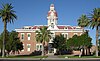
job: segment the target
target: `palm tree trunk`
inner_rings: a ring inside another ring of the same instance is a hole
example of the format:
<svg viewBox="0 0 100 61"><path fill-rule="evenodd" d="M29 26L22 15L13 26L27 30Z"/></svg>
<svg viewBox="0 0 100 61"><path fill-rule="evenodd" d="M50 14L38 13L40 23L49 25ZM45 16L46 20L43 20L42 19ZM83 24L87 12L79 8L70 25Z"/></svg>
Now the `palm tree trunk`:
<svg viewBox="0 0 100 61"><path fill-rule="evenodd" d="M7 24L5 19L4 21L4 29L3 40L3 45L2 56L3 58L5 55L5 46L6 34L6 30Z"/></svg>
<svg viewBox="0 0 100 61"><path fill-rule="evenodd" d="M98 26L96 26L96 57L98 57L98 32L99 34Z"/></svg>
<svg viewBox="0 0 100 61"><path fill-rule="evenodd" d="M82 55L85 55L85 46L83 44L83 48ZM83 35L85 33L84 26L83 28Z"/></svg>
<svg viewBox="0 0 100 61"><path fill-rule="evenodd" d="M90 48L87 48L87 55L90 55Z"/></svg>
<svg viewBox="0 0 100 61"><path fill-rule="evenodd" d="M42 55L43 57L45 52L44 49L45 42L43 42L42 53Z"/></svg>
<svg viewBox="0 0 100 61"><path fill-rule="evenodd" d="M42 56L44 56L44 46L42 46Z"/></svg>

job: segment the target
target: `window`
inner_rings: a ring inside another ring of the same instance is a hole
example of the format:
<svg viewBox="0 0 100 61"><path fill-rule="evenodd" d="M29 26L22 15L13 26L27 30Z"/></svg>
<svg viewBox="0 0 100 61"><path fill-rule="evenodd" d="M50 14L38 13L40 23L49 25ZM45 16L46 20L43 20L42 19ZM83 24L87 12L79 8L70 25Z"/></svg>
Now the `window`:
<svg viewBox="0 0 100 61"><path fill-rule="evenodd" d="M67 38L67 34L64 34L64 37Z"/></svg>
<svg viewBox="0 0 100 61"><path fill-rule="evenodd" d="M30 38L31 34L29 33L26 35L28 36L28 40L30 40Z"/></svg>
<svg viewBox="0 0 100 61"><path fill-rule="evenodd" d="M78 35L78 33L74 33L74 35Z"/></svg>
<svg viewBox="0 0 100 61"><path fill-rule="evenodd" d="M36 44L36 49L37 51L42 50L42 44Z"/></svg>
<svg viewBox="0 0 100 61"><path fill-rule="evenodd" d="M28 34L28 37L30 37L30 34Z"/></svg>
<svg viewBox="0 0 100 61"><path fill-rule="evenodd" d="M39 50L39 45L37 45L36 48L36 50Z"/></svg>
<svg viewBox="0 0 100 61"><path fill-rule="evenodd" d="M22 33L22 39L24 39L24 35Z"/></svg>
<svg viewBox="0 0 100 61"><path fill-rule="evenodd" d="M68 33L62 33L63 36L68 39Z"/></svg>
<svg viewBox="0 0 100 61"><path fill-rule="evenodd" d="M24 43L23 45L23 50L20 51L24 51Z"/></svg>
<svg viewBox="0 0 100 61"><path fill-rule="evenodd" d="M21 40L24 40L24 33L21 33Z"/></svg>
<svg viewBox="0 0 100 61"><path fill-rule="evenodd" d="M31 44L27 44L27 51L30 51Z"/></svg>
<svg viewBox="0 0 100 61"><path fill-rule="evenodd" d="M51 22L51 27L54 28L54 24L52 23Z"/></svg>
<svg viewBox="0 0 100 61"><path fill-rule="evenodd" d="M40 49L42 52L42 45L40 45Z"/></svg>
<svg viewBox="0 0 100 61"><path fill-rule="evenodd" d="M68 39L68 34L64 34L64 37Z"/></svg>
<svg viewBox="0 0 100 61"><path fill-rule="evenodd" d="M64 27L64 29L69 29L66 27Z"/></svg>

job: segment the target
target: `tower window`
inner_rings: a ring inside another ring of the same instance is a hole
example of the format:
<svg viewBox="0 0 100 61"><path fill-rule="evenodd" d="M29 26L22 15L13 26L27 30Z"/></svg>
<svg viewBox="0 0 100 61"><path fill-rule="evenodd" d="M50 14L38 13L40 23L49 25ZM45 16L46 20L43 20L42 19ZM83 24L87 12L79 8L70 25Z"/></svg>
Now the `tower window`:
<svg viewBox="0 0 100 61"><path fill-rule="evenodd" d="M53 11L52 9L51 11Z"/></svg>

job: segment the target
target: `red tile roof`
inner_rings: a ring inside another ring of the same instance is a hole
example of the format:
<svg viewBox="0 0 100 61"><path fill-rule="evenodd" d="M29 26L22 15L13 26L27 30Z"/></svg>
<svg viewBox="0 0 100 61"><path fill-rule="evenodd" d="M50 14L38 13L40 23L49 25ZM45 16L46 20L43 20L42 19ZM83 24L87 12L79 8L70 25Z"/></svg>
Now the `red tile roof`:
<svg viewBox="0 0 100 61"><path fill-rule="evenodd" d="M64 29L64 28L68 29L72 29L72 26L56 26L60 29Z"/></svg>
<svg viewBox="0 0 100 61"><path fill-rule="evenodd" d="M39 28L37 29L44 27L42 26L33 26L32 30L33 29ZM47 27L47 26L46 25L46 27Z"/></svg>
<svg viewBox="0 0 100 61"><path fill-rule="evenodd" d="M60 29L64 29L65 26L56 26Z"/></svg>
<svg viewBox="0 0 100 61"><path fill-rule="evenodd" d="M38 26L33 26L32 30L33 29L36 29L37 27Z"/></svg>
<svg viewBox="0 0 100 61"><path fill-rule="evenodd" d="M64 26L60 25L62 26L58 25L58 27L57 25L58 29L81 29L83 28L78 28L74 26ZM42 25L40 26L33 26L29 29L36 29L39 28L37 29L44 27ZM48 27L47 25L46 27Z"/></svg>

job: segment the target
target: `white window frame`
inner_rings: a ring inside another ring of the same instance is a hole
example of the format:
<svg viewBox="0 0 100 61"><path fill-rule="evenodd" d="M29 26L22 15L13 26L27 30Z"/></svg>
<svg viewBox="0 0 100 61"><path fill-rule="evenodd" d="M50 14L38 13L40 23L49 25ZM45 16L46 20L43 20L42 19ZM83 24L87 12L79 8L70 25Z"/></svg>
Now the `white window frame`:
<svg viewBox="0 0 100 61"><path fill-rule="evenodd" d="M23 40L24 40L24 38L25 34L23 33L21 33L21 40ZM22 35L23 35L23 39L22 39Z"/></svg>
<svg viewBox="0 0 100 61"><path fill-rule="evenodd" d="M24 51L25 45L23 43L23 50L20 51Z"/></svg>
<svg viewBox="0 0 100 61"><path fill-rule="evenodd" d="M65 38L66 36L64 35L67 35L67 39L68 39L68 33L62 33L62 36L63 34Z"/></svg>
<svg viewBox="0 0 100 61"><path fill-rule="evenodd" d="M27 33L27 38L29 41L31 38L31 33ZM30 36L29 38L28 36L29 34Z"/></svg>
<svg viewBox="0 0 100 61"><path fill-rule="evenodd" d="M78 33L74 33L74 35L78 35Z"/></svg>
<svg viewBox="0 0 100 61"><path fill-rule="evenodd" d="M27 44L27 51L30 51L31 50L31 44ZM30 47L28 47L29 45Z"/></svg>
<svg viewBox="0 0 100 61"><path fill-rule="evenodd" d="M36 48L37 51L42 50L43 46L41 43L40 44L36 44ZM41 49L40 47L41 45L42 47ZM37 48L38 45L39 47Z"/></svg>

